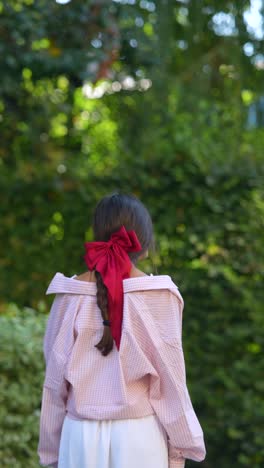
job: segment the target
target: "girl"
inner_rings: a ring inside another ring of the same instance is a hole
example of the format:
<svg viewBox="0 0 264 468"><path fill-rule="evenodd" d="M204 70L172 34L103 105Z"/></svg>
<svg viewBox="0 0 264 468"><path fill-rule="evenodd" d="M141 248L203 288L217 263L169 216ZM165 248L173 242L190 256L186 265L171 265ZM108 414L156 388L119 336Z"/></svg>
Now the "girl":
<svg viewBox="0 0 264 468"><path fill-rule="evenodd" d="M48 319L44 341L44 351L46 370L43 388L38 452L41 465L62 468L184 468L186 458L202 462L206 453L202 429L194 411L187 388L182 340L182 315L184 302L178 288L168 275L147 275L136 267L138 260L145 258L154 246L152 221L146 208L135 196L115 193L102 199L96 206L93 221L94 242L85 242L84 259L88 269L84 274L68 277L57 271L45 294L56 293Z"/></svg>

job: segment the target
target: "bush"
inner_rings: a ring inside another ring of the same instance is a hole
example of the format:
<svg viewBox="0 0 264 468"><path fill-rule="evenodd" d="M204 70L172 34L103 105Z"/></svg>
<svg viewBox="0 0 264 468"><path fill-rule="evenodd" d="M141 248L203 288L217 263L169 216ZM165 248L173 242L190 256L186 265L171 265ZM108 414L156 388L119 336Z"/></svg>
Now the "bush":
<svg viewBox="0 0 264 468"><path fill-rule="evenodd" d="M0 316L0 339L1 343L0 366L1 377L0 384L0 452L1 468L36 468L38 461L37 450L42 386L44 375L44 363L42 349L43 334L47 317L27 307L20 311L13 304L5 316Z"/></svg>

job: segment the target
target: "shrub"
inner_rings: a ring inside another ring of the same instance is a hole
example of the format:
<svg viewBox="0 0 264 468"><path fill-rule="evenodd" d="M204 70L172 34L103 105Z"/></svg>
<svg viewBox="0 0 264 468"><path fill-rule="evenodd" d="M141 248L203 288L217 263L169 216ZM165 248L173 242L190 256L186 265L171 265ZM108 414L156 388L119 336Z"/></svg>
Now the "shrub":
<svg viewBox="0 0 264 468"><path fill-rule="evenodd" d="M42 351L42 342L46 319L45 314L40 314L29 308L25 308L20 311L13 305L9 309L7 314L0 316L0 339L1 343L0 364L1 377L0 384L0 452L1 468L36 468L38 464L37 448L42 385L44 376L44 363Z"/></svg>

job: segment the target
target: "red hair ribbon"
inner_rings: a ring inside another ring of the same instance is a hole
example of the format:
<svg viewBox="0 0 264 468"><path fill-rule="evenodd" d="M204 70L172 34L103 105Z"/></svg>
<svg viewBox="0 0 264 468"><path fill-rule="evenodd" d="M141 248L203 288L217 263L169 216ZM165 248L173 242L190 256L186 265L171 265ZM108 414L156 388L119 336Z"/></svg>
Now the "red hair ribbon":
<svg viewBox="0 0 264 468"><path fill-rule="evenodd" d="M102 275L102 280L108 291L108 309L110 321L110 328L118 350L120 346L123 314L123 279L129 278L129 276L132 264L127 252L137 252L143 249L134 230L127 231L123 225L119 230L113 233L107 242L100 241L88 242L84 243L86 252L84 256L85 262L89 269L98 271Z"/></svg>

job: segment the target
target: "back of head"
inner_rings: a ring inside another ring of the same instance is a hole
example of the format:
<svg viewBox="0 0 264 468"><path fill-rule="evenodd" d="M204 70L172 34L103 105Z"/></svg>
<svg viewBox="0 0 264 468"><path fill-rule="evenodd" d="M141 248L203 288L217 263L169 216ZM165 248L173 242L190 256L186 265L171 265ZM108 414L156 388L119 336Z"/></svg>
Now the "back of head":
<svg viewBox="0 0 264 468"><path fill-rule="evenodd" d="M134 230L142 247L141 252L128 252L131 262L135 265L140 257L148 251L154 250L155 246L152 221L149 212L142 202L134 195L130 194L124 194L119 192L115 192L104 197L97 203L94 213L93 220L93 225L94 241L102 241L107 242L113 233L119 230L122 225L128 230ZM102 317L105 321L109 319L108 310L107 289L102 280L100 273L95 271L97 286L97 304L101 311ZM113 349L113 338L109 326L105 325L102 338L96 346L102 353L105 356Z"/></svg>
<svg viewBox="0 0 264 468"><path fill-rule="evenodd" d="M95 209L93 223L94 241L109 241L111 234L118 230L123 224L127 231L129 230L134 230L141 244L142 248L142 252L133 252L129 253L130 260L135 264L140 256L148 250L154 249L154 240L152 220L147 209L139 199L135 195L116 193L103 197L98 203Z"/></svg>

